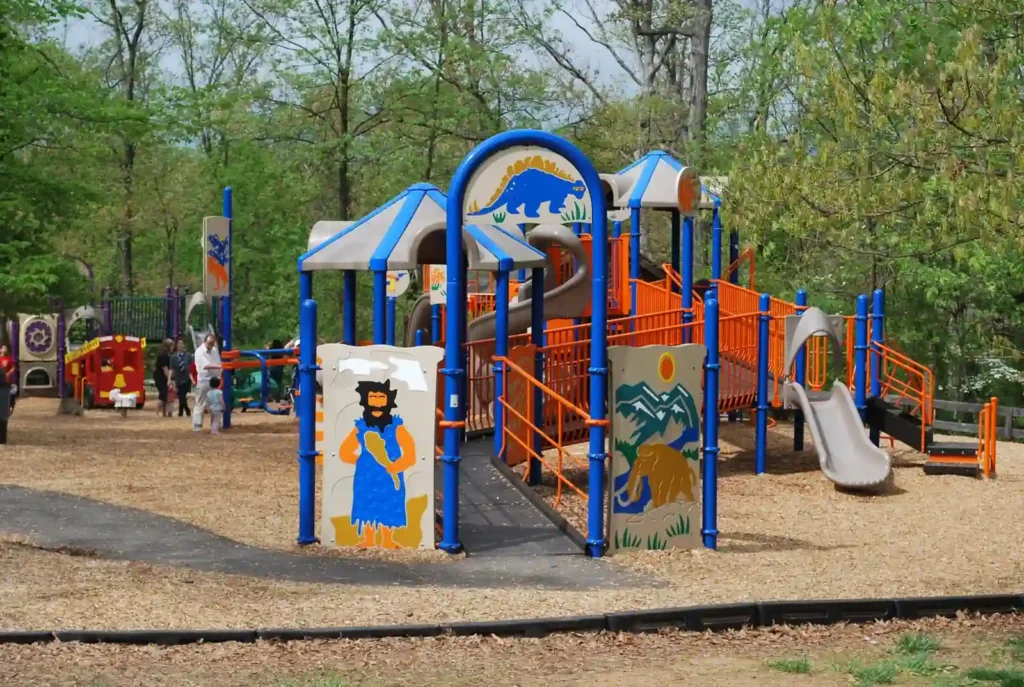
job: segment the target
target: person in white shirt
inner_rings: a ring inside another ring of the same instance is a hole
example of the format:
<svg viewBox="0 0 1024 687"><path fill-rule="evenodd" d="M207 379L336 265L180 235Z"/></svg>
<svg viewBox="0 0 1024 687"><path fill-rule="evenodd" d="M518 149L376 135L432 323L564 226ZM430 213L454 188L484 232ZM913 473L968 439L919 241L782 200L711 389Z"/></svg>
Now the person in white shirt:
<svg viewBox="0 0 1024 687"><path fill-rule="evenodd" d="M211 387L209 382L213 378L220 378L222 366L214 335L210 333L205 339L202 345L196 350L194 358L197 373L196 402L192 414L193 432L202 432L204 414L208 406L208 395Z"/></svg>

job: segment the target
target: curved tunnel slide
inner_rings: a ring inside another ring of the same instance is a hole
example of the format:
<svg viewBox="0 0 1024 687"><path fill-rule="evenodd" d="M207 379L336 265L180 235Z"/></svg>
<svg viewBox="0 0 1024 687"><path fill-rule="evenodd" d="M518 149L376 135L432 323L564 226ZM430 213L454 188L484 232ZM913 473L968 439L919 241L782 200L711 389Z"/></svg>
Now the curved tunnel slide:
<svg viewBox="0 0 1024 687"><path fill-rule="evenodd" d="M574 275L562 285L556 285L557 269L550 259L545 271L544 315L546 320L576 318L586 311L591 299L591 280L588 256L582 242L569 228L559 225L540 225L527 233L527 241L542 252L553 246L564 247L573 257L579 267ZM531 322L530 284L521 287L517 301L509 306L509 336L527 332ZM429 330L431 313L429 294L425 293L417 299L407 320L405 343L407 347L415 346L415 332L420 329ZM471 342L495 338L496 313L492 312L475 319L468 324L467 341Z"/></svg>

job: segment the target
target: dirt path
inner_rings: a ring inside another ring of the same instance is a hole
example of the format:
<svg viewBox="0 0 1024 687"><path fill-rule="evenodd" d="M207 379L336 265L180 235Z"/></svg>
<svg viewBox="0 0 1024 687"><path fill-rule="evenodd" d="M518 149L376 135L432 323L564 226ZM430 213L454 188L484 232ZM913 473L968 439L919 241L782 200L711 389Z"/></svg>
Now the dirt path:
<svg viewBox="0 0 1024 687"><path fill-rule="evenodd" d="M657 687L668 685L848 685L854 682L850 667L891 662L910 666L895 650L905 633L925 633L940 646L931 656L940 677L953 677L976 665L1016 666L1014 656L997 656L1010 639L1024 634L1024 618L1003 617L818 628L782 628L711 635L671 632L648 635L566 635L537 640L501 640L494 638L441 638L437 639L234 644L161 648L69 644L65 645L0 646L0 682L27 686L46 685L134 686L185 685L311 687L364 687L384 685L515 685L524 687L577 685ZM798 659L809 663L809 674L791 674L771 667L775 662ZM937 684L934 679L921 680L906 667L899 669L893 681L899 684Z"/></svg>

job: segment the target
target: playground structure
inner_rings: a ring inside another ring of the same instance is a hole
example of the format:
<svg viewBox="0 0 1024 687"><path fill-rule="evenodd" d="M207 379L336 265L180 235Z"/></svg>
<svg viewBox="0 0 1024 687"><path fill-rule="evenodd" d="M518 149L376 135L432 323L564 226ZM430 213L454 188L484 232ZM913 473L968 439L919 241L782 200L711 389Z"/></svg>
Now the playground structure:
<svg viewBox="0 0 1024 687"><path fill-rule="evenodd" d="M65 356L65 381L71 388L73 397L86 411L98 407L143 408L145 403L145 369L144 350L146 346L145 339L117 334L95 338Z"/></svg>
<svg viewBox="0 0 1024 687"><path fill-rule="evenodd" d="M416 488L438 506L441 550L459 551L459 464L464 441L493 434L493 456L506 464L525 463L524 480L538 485L545 471L556 480L556 505L567 490L588 501L586 548L591 557L622 548L644 547L641 536L613 524L619 512L638 528L646 515L672 505L671 545L716 547L718 421L751 410L756 428L755 473L766 472L768 413L772 406L794 408L794 450L801 450L808 423L825 476L843 488L880 488L892 473L889 458L879 447L882 432L930 456L925 471L995 476L994 399L983 413L978 443L935 443L930 427L934 417L932 373L885 339L884 293L858 297L855 316L834 318L810 308L803 290L792 303L754 291L753 253L740 253L737 233L730 234L729 265L723 271L721 197L701 184L696 174L660 151L650 154L616 174L599 176L582 152L561 138L537 131L514 131L487 140L462 161L448 194L418 183L359 221L319 222L312 230L308 250L300 259L300 340L317 340L313 272L338 269L344 273L343 342L280 352L297 356L299 368L299 544L314 543L315 462L338 458L333 430L355 404L355 389L401 379L413 358L430 379L382 391L388 419L408 404L393 397L436 393L439 489ZM356 501L359 460L341 458L356 469L324 486L324 511L337 513L320 528L335 544L399 545L396 533L360 539ZM672 258L659 282L640 280L641 210L671 212ZM395 319L388 311L388 272L423 270L425 288L406 323L405 349L393 347ZM421 427L409 446L417 445L415 461L404 464L406 449L392 445L381 452L365 443L366 427L358 430L360 451L395 469L395 489L423 458L423 445L434 440ZM355 271L374 274L373 345L359 347L355 339ZM694 282L694 217L701 209L712 211L711 278ZM424 341L444 345L443 384L431 385L432 349ZM666 420L653 429L637 419L642 398L658 398L645 412ZM845 378L824 393L832 367L845 368ZM605 524L605 488L612 490L611 527ZM662 548L667 540L648 532L646 548ZM886 398L913 402L911 412L897 410ZM749 262L749 288L738 284L743 263ZM569 446L588 444L586 459L575 458ZM629 235L622 234L623 208L629 211ZM629 352L658 354L632 363ZM372 399L360 396L365 413L373 409ZM350 490L337 505L339 484ZM690 528L699 508L700 529Z"/></svg>

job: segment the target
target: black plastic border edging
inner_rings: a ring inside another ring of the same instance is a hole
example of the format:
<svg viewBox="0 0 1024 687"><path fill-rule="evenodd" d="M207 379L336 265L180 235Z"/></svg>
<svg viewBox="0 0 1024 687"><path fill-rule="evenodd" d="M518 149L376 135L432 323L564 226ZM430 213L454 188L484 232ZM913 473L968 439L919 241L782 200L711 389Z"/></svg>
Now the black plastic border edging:
<svg viewBox="0 0 1024 687"><path fill-rule="evenodd" d="M1023 594L890 599L781 601L623 612L602 615L421 625L360 627L259 629L255 630L73 630L47 631L0 631L0 644L20 644L62 642L163 645L168 646L197 643L275 641L290 641L314 639L364 639L457 636L542 637L556 633L609 632L639 633L671 628L697 632L766 627L779 624L827 625L842 622L856 624L882 620L954 617L960 612L990 614L1008 614L1024 612Z"/></svg>
<svg viewBox="0 0 1024 687"><path fill-rule="evenodd" d="M586 541L584 536L562 515L555 509L548 504L538 492L512 471L507 464L497 458L492 456L490 460L495 469L506 479L538 510L572 541L582 552L586 552Z"/></svg>

